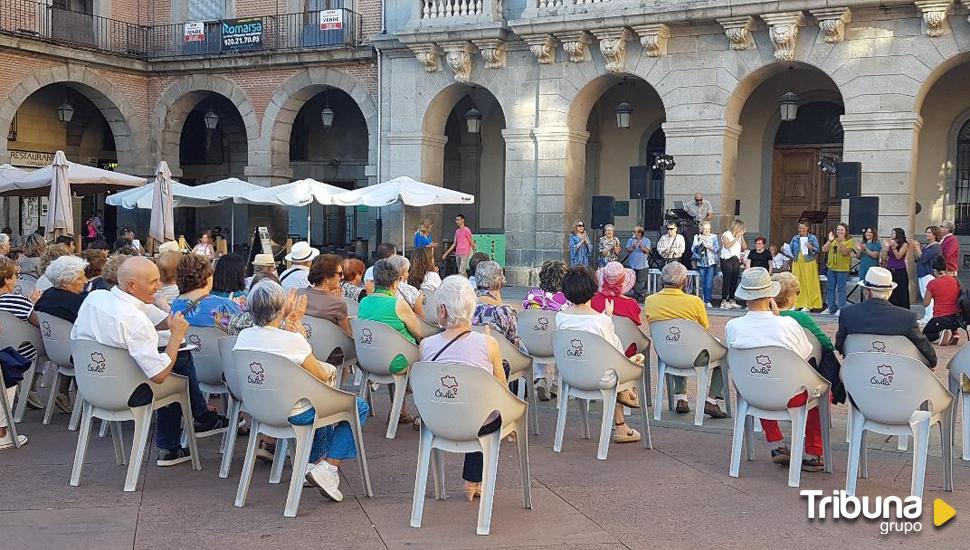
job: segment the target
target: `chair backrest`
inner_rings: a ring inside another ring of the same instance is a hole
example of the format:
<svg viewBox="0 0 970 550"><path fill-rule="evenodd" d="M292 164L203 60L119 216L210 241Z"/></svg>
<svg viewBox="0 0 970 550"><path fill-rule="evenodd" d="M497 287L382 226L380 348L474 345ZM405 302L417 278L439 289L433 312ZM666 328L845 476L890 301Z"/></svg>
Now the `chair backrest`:
<svg viewBox="0 0 970 550"><path fill-rule="evenodd" d="M40 332L48 359L61 367L71 367L71 358L70 337L73 326L70 322L47 313L37 312Z"/></svg>
<svg viewBox="0 0 970 550"><path fill-rule="evenodd" d="M918 349L907 337L899 335L849 334L846 338L844 345L844 353L847 357L848 354L871 352L892 353L909 357L925 362L924 358Z"/></svg>
<svg viewBox="0 0 970 550"><path fill-rule="evenodd" d="M818 397L830 387L829 383L821 376L798 354L787 348L771 346L757 348L743 349L731 348L728 352L728 361L736 389L747 402L753 406L767 410L785 410L790 399L806 390L810 398Z"/></svg>
<svg viewBox="0 0 970 550"><path fill-rule="evenodd" d="M347 306L348 312L348 317L357 317L359 309L359 303L356 301L345 297L344 300Z"/></svg>
<svg viewBox="0 0 970 550"><path fill-rule="evenodd" d="M22 343L28 342L32 344L39 354L45 354L45 350L41 334L37 327L35 327L26 321L22 321L11 313L6 311L0 311L0 325L5 329L0 336L0 347L5 347L9 346L18 349Z"/></svg>
<svg viewBox="0 0 970 550"><path fill-rule="evenodd" d="M525 404L515 398L490 372L480 368L457 363L440 361L436 362L418 362L413 365L410 376L413 400L422 420L422 429L428 429L437 436L456 441L473 441L478 439L478 433L488 416L494 411L501 411L513 403Z"/></svg>
<svg viewBox="0 0 970 550"><path fill-rule="evenodd" d="M219 339L218 344L225 381L230 392L236 398L241 400L241 388L233 354L233 349L237 340L236 334L231 336L224 336Z"/></svg>
<svg viewBox="0 0 970 550"><path fill-rule="evenodd" d="M816 366L820 364L822 358L823 348L821 343L817 336L807 329L803 328L806 337L812 347L812 356L810 356L816 360Z"/></svg>
<svg viewBox="0 0 970 550"><path fill-rule="evenodd" d="M958 382L961 381L963 376L970 378L970 346L965 344L960 349L956 355L952 358L948 364L948 368L949 376Z"/></svg>
<svg viewBox="0 0 970 550"><path fill-rule="evenodd" d="M111 411L128 410L128 400L134 390L141 384L149 383L149 379L131 357L126 349L110 347L91 340L77 339L71 341L71 350L75 368L75 380L83 400L96 407Z"/></svg>
<svg viewBox="0 0 970 550"><path fill-rule="evenodd" d="M638 352L645 351L651 340L642 331L630 318L622 316L613 315L611 316L614 326L615 333L619 337L624 349L628 349L631 345L635 345Z"/></svg>
<svg viewBox="0 0 970 550"><path fill-rule="evenodd" d="M629 375L636 367L618 350L610 343L600 336L586 331L570 330L553 330L552 339L556 365L562 380L577 389L586 391L599 390L604 373L610 370L616 371L619 380L630 379Z"/></svg>
<svg viewBox="0 0 970 550"><path fill-rule="evenodd" d="M700 355L706 351L712 360L724 358L727 348L700 325L694 321L683 319L650 322L650 331L654 349L662 361L668 366L676 368L692 368Z"/></svg>
<svg viewBox="0 0 970 550"><path fill-rule="evenodd" d="M219 339L225 336L224 332L214 327L200 327L190 326L186 332L184 343L196 346L198 349L191 352L198 380L203 383L210 384L221 384L223 375L222 360L218 345Z"/></svg>
<svg viewBox="0 0 970 550"><path fill-rule="evenodd" d="M438 304L435 291L429 291L425 290L421 292L425 295L425 300L423 304L424 320L433 325L437 325L438 321L437 316L437 306Z"/></svg>
<svg viewBox="0 0 970 550"><path fill-rule="evenodd" d="M537 357L550 357L554 356L551 334L555 330L557 312L553 311L528 309L517 312L517 319L518 333L530 355Z"/></svg>
<svg viewBox="0 0 970 550"><path fill-rule="evenodd" d="M890 425L907 424L915 411L928 401L932 411L941 411L951 403L952 396L930 369L916 359L901 354L877 352L848 353L842 364L840 375L847 392L856 406L867 419Z"/></svg>
<svg viewBox="0 0 970 550"><path fill-rule="evenodd" d="M19 294L25 297L30 297L36 286L37 282L37 278L26 274L22 274L18 277L18 281L13 290L14 293Z"/></svg>
<svg viewBox="0 0 970 550"><path fill-rule="evenodd" d="M423 338L437 334L443 331L441 327L436 324L431 323L427 321L421 317L417 317L419 323L420 329L420 336Z"/></svg>
<svg viewBox="0 0 970 550"><path fill-rule="evenodd" d="M347 335L340 327L329 320L305 315L302 322L315 357L321 361L325 361L337 348L341 349L345 360L356 357L356 349L354 345L354 339Z"/></svg>
<svg viewBox="0 0 970 550"><path fill-rule="evenodd" d="M419 351L417 345L413 344L396 331L386 324L376 321L355 318L351 320L352 331L357 352L358 363L362 369L368 372L381 375L388 375L391 362L399 354L403 355L411 365L419 359Z"/></svg>
<svg viewBox="0 0 970 550"><path fill-rule="evenodd" d="M532 361L531 357L520 350L501 334L495 333L495 331L488 332L495 338L499 345L500 351L503 359L509 363L510 373L516 373L528 368ZM474 325L471 330L485 335L487 326L481 325Z"/></svg>

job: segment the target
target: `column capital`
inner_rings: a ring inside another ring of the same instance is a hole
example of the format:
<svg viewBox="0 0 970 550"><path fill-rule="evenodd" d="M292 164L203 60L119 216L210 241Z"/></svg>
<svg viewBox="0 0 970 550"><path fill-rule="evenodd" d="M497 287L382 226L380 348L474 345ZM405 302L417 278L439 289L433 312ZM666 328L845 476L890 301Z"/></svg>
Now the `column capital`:
<svg viewBox="0 0 970 550"><path fill-rule="evenodd" d="M669 121L662 124L662 127L667 138L676 137L688 137L721 136L736 139L740 136L742 129L740 125L725 123L723 120L713 119L711 120L695 120Z"/></svg>
<svg viewBox="0 0 970 550"><path fill-rule="evenodd" d="M387 134L388 143L391 145L417 145L443 148L448 140L447 136L441 135L431 135L418 132L416 133L391 133Z"/></svg>
<svg viewBox="0 0 970 550"><path fill-rule="evenodd" d="M916 0L915 4L922 14L926 26L926 34L931 37L939 37L946 33L947 29L947 18L952 6L952 0Z"/></svg>
<svg viewBox="0 0 970 550"><path fill-rule="evenodd" d="M748 16L721 18L715 20L721 25L730 44L731 49L736 50L743 50L754 47L754 42L751 33L751 31L755 23L754 17Z"/></svg>
<svg viewBox="0 0 970 550"><path fill-rule="evenodd" d="M910 111L903 112L863 113L848 113L841 116L840 121L844 131L848 132L855 131L878 130L920 130L924 121L921 116Z"/></svg>
<svg viewBox="0 0 970 550"><path fill-rule="evenodd" d="M670 34L669 28L666 24L660 23L658 24L651 24L634 26L633 31L640 37L640 41L645 52L648 57L659 57L667 54L667 42Z"/></svg>
<svg viewBox="0 0 970 550"><path fill-rule="evenodd" d="M589 132L582 130L578 131L567 127L538 127L531 130L537 142L541 142L564 141L581 144L586 144L590 136Z"/></svg>
<svg viewBox="0 0 970 550"><path fill-rule="evenodd" d="M556 33L555 36L561 43L564 50L568 55L571 62L576 63L581 63L587 59L588 45L590 40L588 31L572 31L570 32L564 32Z"/></svg>

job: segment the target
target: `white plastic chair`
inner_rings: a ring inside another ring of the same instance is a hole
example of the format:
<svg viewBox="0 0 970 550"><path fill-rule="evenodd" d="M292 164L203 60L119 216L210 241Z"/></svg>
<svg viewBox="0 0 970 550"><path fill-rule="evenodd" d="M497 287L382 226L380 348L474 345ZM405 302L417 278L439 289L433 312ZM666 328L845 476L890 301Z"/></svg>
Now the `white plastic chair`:
<svg viewBox="0 0 970 550"><path fill-rule="evenodd" d="M307 333L307 337L313 351L314 356L324 362L336 349L340 349L343 356L342 364L337 365L336 387L341 388L344 369L356 363L357 357L356 349L353 338L349 336L337 325L325 319L305 315L302 322Z"/></svg>
<svg viewBox="0 0 970 550"><path fill-rule="evenodd" d="M961 460L970 461L970 394L963 391L963 384L970 383L970 346L964 345L948 364L948 382L949 390L955 399L953 406L952 425L955 426L958 410L958 406L962 405L962 451Z"/></svg>
<svg viewBox="0 0 970 550"><path fill-rule="evenodd" d="M357 452L361 478L368 498L373 495L367 466L355 395L328 386L312 376L301 367L280 356L262 352L232 351L235 363L246 370L236 369L242 399L253 420L245 459L234 506L244 507L252 478L259 433L282 440L294 438L296 443L291 476L283 517L296 517L303 486L304 475L316 429L346 421L351 425ZM312 425L294 425L289 422L292 408L303 399L312 403L316 416Z"/></svg>
<svg viewBox="0 0 970 550"><path fill-rule="evenodd" d="M199 388L206 398L212 395L228 396L229 390L223 378L223 366L222 359L219 349L219 340L225 336L224 332L214 327L201 327L189 326L184 339L185 343L196 346L197 349L192 351L192 358L196 373ZM235 429L232 424L227 432ZM227 414L228 412L228 399L227 402Z"/></svg>
<svg viewBox="0 0 970 550"><path fill-rule="evenodd" d="M654 419L659 422L662 412L662 401L666 379L666 375L693 376L697 377L697 393L695 401L695 414L694 425L699 426L703 425L704 415L704 407L710 388L713 369L719 366L727 353L727 347L696 322L684 319L650 322L651 341L658 356L658 376L654 412ZM728 370L722 366L720 372L723 384L723 394L727 416L732 416ZM706 355L707 362L697 367L698 359ZM672 393L668 397L668 408L672 408Z"/></svg>
<svg viewBox="0 0 970 550"><path fill-rule="evenodd" d="M241 399L241 392L236 371L234 367L234 358L232 351L237 339L237 336L224 336L217 341L225 380L228 390L227 399L228 403L227 414L229 421L229 426L238 426L243 406ZM228 475L235 447L238 429L229 429L226 433L221 452L222 456L220 466L219 477L225 479Z"/></svg>
<svg viewBox="0 0 970 550"><path fill-rule="evenodd" d="M532 509L528 447L528 405L516 397L487 370L449 362L417 362L412 367L411 380L415 405L422 418L418 457L418 463L412 504L411 527L421 527L428 472L432 469L435 498L444 500L445 496L444 460L441 451L459 453L483 452L482 496L480 501L477 528L477 535L489 535L500 448L502 439L515 430L522 478L524 508ZM501 415L501 429L481 437L477 434L493 410Z"/></svg>
<svg viewBox="0 0 970 550"><path fill-rule="evenodd" d="M619 337L624 350L628 349L632 345L636 345L636 353L641 353L645 356L644 369L644 386L641 390L641 396L648 407L653 405L653 401L651 393L651 349L652 343L648 335L644 334L640 327L627 317L614 315L610 318L612 318L616 335Z"/></svg>
<svg viewBox="0 0 970 550"><path fill-rule="evenodd" d="M438 322L437 317L437 305L436 292L425 290L421 292L425 295L425 300L423 304L424 320L433 325L437 325Z"/></svg>
<svg viewBox="0 0 970 550"><path fill-rule="evenodd" d="M535 377L534 368L534 359L517 348L506 338L500 334L492 334L498 343L502 357L509 365L508 382L524 378L524 384L520 383L518 387L518 399L528 400L530 411L530 420L533 435L539 435L539 425L536 394L534 384ZM472 326L473 331L485 334L486 326Z"/></svg>
<svg viewBox="0 0 970 550"><path fill-rule="evenodd" d="M359 307L359 303L356 301L345 297L344 300L347 306L348 312L348 316L352 318L358 316Z"/></svg>
<svg viewBox="0 0 970 550"><path fill-rule="evenodd" d="M47 359L42 337L38 329L27 322L19 319L7 311L0 311L0 325L5 329L0 336L0 349L8 346L18 350L21 344L28 342L37 350L37 354L30 367L23 375L23 379L19 384L17 396L17 401L14 411L13 421L7 423L21 422L27 405L27 397L32 388L37 369L37 365L46 363Z"/></svg>
<svg viewBox="0 0 970 550"><path fill-rule="evenodd" d="M731 348L728 353L728 363L732 372L737 396L737 413L735 417L730 468L730 477L739 477L742 447L747 449L747 460L754 460L754 441L753 422L755 418L792 421L792 439L788 487L799 487L804 448L806 423L810 408L818 408L823 442L824 468L827 473L832 473L830 430L830 384L796 353L786 348L772 346L748 349ZM789 408L788 403L791 399L806 391L808 395L805 405Z"/></svg>
<svg viewBox="0 0 970 550"><path fill-rule="evenodd" d="M14 288L13 292L22 296L29 298L36 287L37 282L37 278L26 274L19 275L17 283Z"/></svg>
<svg viewBox="0 0 970 550"><path fill-rule="evenodd" d="M1 374L0 376L0 408L7 420L7 424L6 428L9 434L12 439L12 443L15 448L19 448L21 445L14 420L13 404L7 398L6 387Z"/></svg>
<svg viewBox="0 0 970 550"><path fill-rule="evenodd" d="M419 323L420 329L420 334L421 338L425 338L439 333L444 330L436 324L431 323L427 321L423 318L418 316L417 319Z"/></svg>
<svg viewBox="0 0 970 550"><path fill-rule="evenodd" d="M815 360L815 365L817 366L821 364L823 352L823 348L820 341L817 336L807 329L803 328L803 331L812 348L812 354L810 358Z"/></svg>
<svg viewBox="0 0 970 550"><path fill-rule="evenodd" d="M866 352L847 355L842 365L841 376L853 408L851 437L846 485L846 495L854 495L861 462L862 477L868 478L866 432L871 431L887 435L912 435L914 440L911 495L922 498L930 429L936 423L940 424L944 470L944 491L953 491L952 466L952 396L935 375L919 361L911 357L890 353Z"/></svg>
<svg viewBox="0 0 970 550"><path fill-rule="evenodd" d="M526 309L516 313L518 333L521 340L528 353L534 359L534 364L554 365L554 356L551 335L556 326L556 320L557 312L544 310ZM561 380L558 380L558 391L561 396ZM557 409L560 405L561 401L557 401Z"/></svg>
<svg viewBox="0 0 970 550"><path fill-rule="evenodd" d="M46 313L37 312L40 331L48 359L52 363L55 370L55 374L44 415L43 424L48 425L52 417L59 384L62 377L67 378L70 385L74 385L74 368L72 363L70 343L70 336L73 326L70 322ZM76 394L68 427L69 431L77 431L82 405L80 400Z"/></svg>
<svg viewBox="0 0 970 550"><path fill-rule="evenodd" d="M364 375L360 388L360 398L366 398L374 412L370 382L393 384L393 400L386 435L386 439L395 439L400 413L403 407L408 381L409 369L399 374L391 374L389 368L393 359L399 354L405 357L409 365L419 360L419 351L417 345L413 344L389 326L379 322L356 318L351 320L351 324L358 356L358 364Z"/></svg>
<svg viewBox="0 0 970 550"><path fill-rule="evenodd" d="M120 425L121 421L134 421L135 426L124 491L134 491L145 455L150 429L152 412L165 406L177 403L181 407L184 426L187 436L193 469L202 470L197 448L189 392L188 378L177 374L171 374L160 384L150 381L130 356L126 350L103 345L93 341L80 339L71 341L72 356L76 365L75 376L79 398L83 400L83 408L76 453L69 485L77 487L88 447L93 417L109 421L115 443L116 461L120 464L123 458ZM146 405L134 407L128 405L129 396L142 384L148 384L153 394L152 402Z"/></svg>
<svg viewBox="0 0 970 550"><path fill-rule="evenodd" d="M625 355L600 336L585 331L569 330L554 330L552 336L554 351L562 382L561 405L559 410L553 450L560 453L565 427L569 396L587 400L583 403L584 423L584 438L589 438L588 413L588 400L603 400L603 412L597 456L598 460L606 460L612 431L617 394L644 383L643 368L630 361ZM641 405L640 410L643 448L652 448L650 429L646 407ZM612 386L604 386L604 377L608 378L611 371L617 377Z"/></svg>

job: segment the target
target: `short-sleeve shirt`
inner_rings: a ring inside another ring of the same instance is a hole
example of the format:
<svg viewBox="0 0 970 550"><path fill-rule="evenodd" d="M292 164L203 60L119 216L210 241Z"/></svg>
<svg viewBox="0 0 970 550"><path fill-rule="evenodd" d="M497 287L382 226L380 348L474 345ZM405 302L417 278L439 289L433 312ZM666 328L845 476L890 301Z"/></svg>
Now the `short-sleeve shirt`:
<svg viewBox="0 0 970 550"><path fill-rule="evenodd" d="M761 267L769 271L771 270L770 267L772 258L770 252L766 249L760 253L755 250L750 250L747 257L752 268L757 267Z"/></svg>
<svg viewBox="0 0 970 550"><path fill-rule="evenodd" d="M419 231L414 234L414 249L424 248L430 246L433 242L430 234L426 236Z"/></svg>
<svg viewBox="0 0 970 550"><path fill-rule="evenodd" d="M308 279L309 270L304 266L292 266L280 275L280 284L285 291L294 290L311 286Z"/></svg>
<svg viewBox="0 0 970 550"><path fill-rule="evenodd" d="M621 341L615 332L615 328L612 319L604 314L592 315L561 312L556 317L556 328L560 330L577 330L587 332L601 336L618 350L623 352Z"/></svg>
<svg viewBox="0 0 970 550"><path fill-rule="evenodd" d="M628 239L626 246L628 248L633 248L628 257L628 262L630 269L639 270L648 268L648 254L642 250L640 246L637 246L637 239L633 237ZM647 248L651 248L651 242L649 238L643 237L640 244Z"/></svg>
<svg viewBox="0 0 970 550"><path fill-rule="evenodd" d="M960 313L960 309L958 303L960 288L956 278L952 276L943 276L930 281L927 285L927 289L932 293L933 299L933 313L934 317L944 317Z"/></svg>
<svg viewBox="0 0 970 550"><path fill-rule="evenodd" d="M472 231L466 226L456 230L455 235L455 254L458 256L469 256L472 250L473 236Z"/></svg>
<svg viewBox="0 0 970 550"><path fill-rule="evenodd" d="M308 341L299 334L277 328L253 326L239 332L234 349L240 351L251 351L264 352L282 357L298 365L302 365L308 356L312 354L312 349ZM290 410L290 416L299 414L313 407L307 400L302 400Z"/></svg>
<svg viewBox="0 0 970 550"><path fill-rule="evenodd" d="M688 294L677 288L665 288L660 291L647 297L644 302L644 306L649 322L677 319L684 319L693 321L708 329L710 324L706 309L702 300L696 296Z"/></svg>
<svg viewBox="0 0 970 550"><path fill-rule="evenodd" d="M347 319L348 315L347 305L342 296L338 297L323 291L316 288L311 287L296 291L298 295L307 295L307 300L306 315L327 320L335 324Z"/></svg>
<svg viewBox="0 0 970 550"><path fill-rule="evenodd" d="M846 272L850 271L851 263L851 255L843 255L837 250L834 241L828 251L827 265L830 270L840 272ZM852 239L847 239L842 245L850 249L855 249L856 245L855 241Z"/></svg>
<svg viewBox="0 0 970 550"><path fill-rule="evenodd" d="M0 311L5 311L10 313L26 323L35 305L28 299L17 293L8 293L0 296ZM32 344L25 342L18 348L18 353L28 360L32 360L37 355L37 351Z"/></svg>
<svg viewBox="0 0 970 550"><path fill-rule="evenodd" d="M614 305L613 315L627 317L637 325L641 325L641 310L637 301L631 298L625 296L609 297L601 292L597 291L593 297L590 304L593 309L599 312L604 312L607 299L612 300Z"/></svg>

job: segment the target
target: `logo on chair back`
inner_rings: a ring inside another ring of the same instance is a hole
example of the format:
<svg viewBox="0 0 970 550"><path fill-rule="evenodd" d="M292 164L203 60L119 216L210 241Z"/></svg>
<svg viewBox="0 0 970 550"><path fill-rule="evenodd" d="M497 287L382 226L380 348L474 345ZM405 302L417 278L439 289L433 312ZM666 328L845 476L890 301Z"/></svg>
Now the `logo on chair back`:
<svg viewBox="0 0 970 550"><path fill-rule="evenodd" d="M103 374L105 370L105 366L106 360L103 354L99 352L94 352L90 354L91 363L88 364L87 369L90 372L98 374Z"/></svg>
<svg viewBox="0 0 970 550"><path fill-rule="evenodd" d="M49 322L45 320L41 322L42 334L45 337L53 337L52 329Z"/></svg>
<svg viewBox="0 0 970 550"><path fill-rule="evenodd" d="M247 377L247 381L251 384L261 385L264 381L264 369L260 362L254 362L250 364L250 373Z"/></svg>
<svg viewBox="0 0 970 550"><path fill-rule="evenodd" d="M533 331L542 331L544 332L549 330L549 318L544 316L537 317L537 323L533 327Z"/></svg>
<svg viewBox="0 0 970 550"><path fill-rule="evenodd" d="M441 398L453 399L457 397L459 386L457 379L452 375L445 375L440 378L440 383L441 387L435 390L435 396Z"/></svg>
<svg viewBox="0 0 970 550"><path fill-rule="evenodd" d="M571 348L567 350L567 355L573 357L581 357L583 354L583 344L581 340L577 339L572 339L570 342Z"/></svg>
<svg viewBox="0 0 970 550"><path fill-rule="evenodd" d="M889 386L892 384L894 376L894 369L889 365L879 365L877 368L877 374L870 379L870 384L876 385Z"/></svg>
<svg viewBox="0 0 970 550"><path fill-rule="evenodd" d="M306 335L308 338L312 336L312 330L311 326L307 323L302 323L304 330L305 328Z"/></svg>
<svg viewBox="0 0 970 550"><path fill-rule="evenodd" d="M676 342L680 341L681 334L681 330L678 326L673 326L668 328L668 333L665 337L666 341Z"/></svg>
<svg viewBox="0 0 970 550"><path fill-rule="evenodd" d="M878 341L873 341L871 344L872 350L876 352L886 352L886 345L884 342L880 341L876 340Z"/></svg>
<svg viewBox="0 0 970 550"><path fill-rule="evenodd" d="M752 374L762 374L766 375L770 373L772 366L770 357L766 355L757 355L755 358L757 364L756 366L752 366L750 370Z"/></svg>
<svg viewBox="0 0 970 550"><path fill-rule="evenodd" d="M367 328L363 328L361 332L360 343L369 345L373 343L373 335L371 329Z"/></svg>
<svg viewBox="0 0 970 550"><path fill-rule="evenodd" d="M198 347L198 351L202 352L202 342L200 337L196 334L190 334L188 337L188 341L189 343Z"/></svg>

